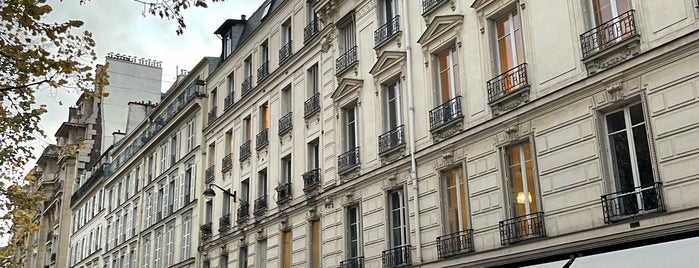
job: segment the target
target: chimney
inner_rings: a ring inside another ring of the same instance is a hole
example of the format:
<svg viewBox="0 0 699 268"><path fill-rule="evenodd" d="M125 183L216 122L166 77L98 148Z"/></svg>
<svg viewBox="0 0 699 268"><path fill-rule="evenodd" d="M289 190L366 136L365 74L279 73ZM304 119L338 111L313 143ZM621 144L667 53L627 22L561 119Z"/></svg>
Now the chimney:
<svg viewBox="0 0 699 268"><path fill-rule="evenodd" d="M246 21L246 15L242 14L241 16L241 20L244 21Z"/></svg>
<svg viewBox="0 0 699 268"><path fill-rule="evenodd" d="M113 139L113 143L115 144L125 137L126 135L126 133L124 133L119 130L116 131L112 133Z"/></svg>

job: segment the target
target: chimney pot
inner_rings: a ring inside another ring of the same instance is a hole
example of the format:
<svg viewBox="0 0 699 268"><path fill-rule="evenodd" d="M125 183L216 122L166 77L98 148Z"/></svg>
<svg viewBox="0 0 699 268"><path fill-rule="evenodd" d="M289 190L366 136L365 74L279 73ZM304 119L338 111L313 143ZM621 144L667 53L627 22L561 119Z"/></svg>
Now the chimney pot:
<svg viewBox="0 0 699 268"><path fill-rule="evenodd" d="M244 15L241 15L241 20L244 21L246 20L246 15L242 14Z"/></svg>

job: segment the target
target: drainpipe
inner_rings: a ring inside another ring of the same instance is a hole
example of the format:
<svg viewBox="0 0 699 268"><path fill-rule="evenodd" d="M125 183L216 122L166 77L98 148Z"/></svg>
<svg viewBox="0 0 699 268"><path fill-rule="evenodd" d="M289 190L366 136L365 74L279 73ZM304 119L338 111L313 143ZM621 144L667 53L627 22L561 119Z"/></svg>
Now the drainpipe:
<svg viewBox="0 0 699 268"><path fill-rule="evenodd" d="M413 97L412 74L411 42L408 15L409 14L408 9L408 0L403 0L403 33L406 57L406 82L407 90L408 112L409 145L411 164L410 175L412 183L415 219L416 240L416 255L417 263L422 263L421 226L420 228L419 196L416 161L415 156L415 130L414 107Z"/></svg>

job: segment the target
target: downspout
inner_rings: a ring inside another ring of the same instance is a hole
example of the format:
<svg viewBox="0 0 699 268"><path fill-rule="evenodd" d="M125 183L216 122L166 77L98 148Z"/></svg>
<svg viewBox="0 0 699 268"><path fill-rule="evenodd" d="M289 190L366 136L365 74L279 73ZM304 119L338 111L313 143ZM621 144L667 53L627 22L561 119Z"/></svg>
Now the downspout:
<svg viewBox="0 0 699 268"><path fill-rule="evenodd" d="M403 33L406 57L406 83L407 91L408 113L409 146L411 163L410 174L412 185L415 217L414 218L415 223L414 223L416 234L416 260L418 264L422 263L421 229L420 225L419 194L417 174L417 169L415 155L415 130L414 107L413 97L412 74L411 42L408 15L409 14L408 7L408 0L403 0L403 22L404 28Z"/></svg>

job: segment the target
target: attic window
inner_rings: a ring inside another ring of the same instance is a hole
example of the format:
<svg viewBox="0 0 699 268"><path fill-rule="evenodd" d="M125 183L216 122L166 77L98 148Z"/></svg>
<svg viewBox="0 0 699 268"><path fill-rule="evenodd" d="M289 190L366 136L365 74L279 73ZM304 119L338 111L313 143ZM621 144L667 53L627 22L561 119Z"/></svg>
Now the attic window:
<svg viewBox="0 0 699 268"><path fill-rule="evenodd" d="M261 19L264 19L269 13L271 9L271 1L267 3L264 9Z"/></svg>

